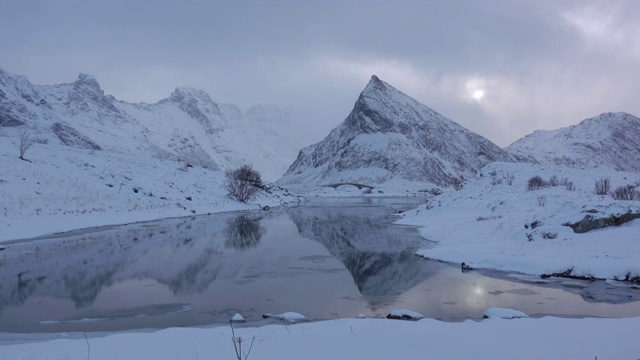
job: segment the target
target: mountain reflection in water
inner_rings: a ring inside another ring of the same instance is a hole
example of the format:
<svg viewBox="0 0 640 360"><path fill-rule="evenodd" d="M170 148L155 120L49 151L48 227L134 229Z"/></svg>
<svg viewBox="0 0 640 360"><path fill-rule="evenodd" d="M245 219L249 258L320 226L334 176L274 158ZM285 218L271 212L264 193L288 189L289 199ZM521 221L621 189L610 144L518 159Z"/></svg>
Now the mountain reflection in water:
<svg viewBox="0 0 640 360"><path fill-rule="evenodd" d="M188 326L227 322L237 310L254 322L265 312L298 311L314 319L329 319L337 316L353 316L361 312L377 317L395 307L410 308L436 318L480 317L487 306L509 306L531 311L577 315L587 313L616 315L620 306L602 308L598 302L635 302L639 295L623 291L619 297L610 296L606 289L550 289L487 277L477 272L462 274L453 267L414 256L416 248L430 244L412 227L392 225L393 213L417 206L421 199L345 199L339 200L318 200L300 207L252 213L234 213L171 219L75 232L38 240L8 244L0 256L0 331L23 332L85 330L115 330L148 327ZM564 293L574 293L588 298L589 304L574 295ZM637 305L620 313L636 312ZM561 305L549 308L547 303Z"/></svg>

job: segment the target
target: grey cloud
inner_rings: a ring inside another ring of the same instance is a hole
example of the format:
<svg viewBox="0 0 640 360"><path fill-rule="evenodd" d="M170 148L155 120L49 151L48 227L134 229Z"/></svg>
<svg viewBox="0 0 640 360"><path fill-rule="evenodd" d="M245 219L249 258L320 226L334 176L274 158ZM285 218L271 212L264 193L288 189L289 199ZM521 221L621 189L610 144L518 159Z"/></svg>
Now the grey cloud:
<svg viewBox="0 0 640 360"><path fill-rule="evenodd" d="M504 146L534 129L563 127L606 111L625 111L640 115L640 105L634 96L640 92L637 65L640 49L638 41L640 6L633 0L608 3L593 1L531 1L509 0L466 1L212 1L36 1L0 1L0 42L3 46L0 68L26 76L35 83L71 82L80 71L95 74L106 92L128 101L152 102L168 96L176 85L203 88L218 102L233 102L245 108L257 103L276 103L288 109L299 121L308 123L318 131L318 140L345 117L373 71L387 82L456 121ZM567 14L575 14L585 27L598 16L582 19L583 13L599 15L610 20L597 37L568 20ZM464 85L473 80L486 87L482 101L473 101Z"/></svg>

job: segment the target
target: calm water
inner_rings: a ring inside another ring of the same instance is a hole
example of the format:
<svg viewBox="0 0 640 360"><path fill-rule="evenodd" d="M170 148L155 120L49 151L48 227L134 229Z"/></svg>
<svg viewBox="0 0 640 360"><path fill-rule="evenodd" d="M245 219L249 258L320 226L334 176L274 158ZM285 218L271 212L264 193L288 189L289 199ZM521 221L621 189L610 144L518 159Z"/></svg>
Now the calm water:
<svg viewBox="0 0 640 360"><path fill-rule="evenodd" d="M226 322L238 311L253 324L264 323L261 314L297 311L315 320L355 316L360 313L370 316L385 316L389 311L400 308L418 311L429 317L446 320L479 319L488 307L513 307L532 315L587 316L623 317L640 315L640 290L614 287L603 282L556 282L539 284L518 280L507 274L487 271L462 273L458 266L426 260L413 255L417 247L430 246L413 227L393 225L393 212L414 207L422 201L418 199L318 199L300 207L252 213L239 213L164 220L95 230L10 245L0 253L0 332L40 332L113 330L205 325Z"/></svg>

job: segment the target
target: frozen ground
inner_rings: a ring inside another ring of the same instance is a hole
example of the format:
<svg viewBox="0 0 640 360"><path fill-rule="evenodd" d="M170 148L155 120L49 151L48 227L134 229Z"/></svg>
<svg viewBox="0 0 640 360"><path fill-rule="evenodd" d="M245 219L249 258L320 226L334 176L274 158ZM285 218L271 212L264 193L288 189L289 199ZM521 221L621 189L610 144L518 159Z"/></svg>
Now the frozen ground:
<svg viewBox="0 0 640 360"><path fill-rule="evenodd" d="M495 163L486 166L459 191L448 192L430 199L428 203L414 210L404 213L400 223L423 226L421 232L424 237L434 242L433 246L419 250L418 255L449 262L465 263L470 266L520 272L530 274L548 274L562 272L572 268L572 275L612 279L640 275L640 265L636 257L640 252L640 218L619 226L601 229L578 234L563 223L577 223L588 215L598 218L640 212L640 201L616 201L609 195L595 195L594 182L605 176L610 178L612 189L625 184L638 184L640 174L631 172L618 172L601 168L581 170L529 164ZM527 180L536 175L548 180L555 174L561 183L565 178L574 183L575 190L570 191L563 185L528 191ZM513 178L512 184L508 185L508 178Z"/></svg>
<svg viewBox="0 0 640 360"><path fill-rule="evenodd" d="M378 319L346 319L289 325L273 325L236 329L235 334L243 339L242 350L247 352L253 339L253 346L247 359L410 359L414 358L495 360L502 359L561 359L565 360L604 359L638 359L640 348L637 343L637 330L640 326L640 318L610 319L563 319L546 317L538 319L490 319L479 322L447 323L429 319L410 321ZM89 334L87 340L82 333L63 334L69 338L46 339L41 338L35 342L20 342L19 336L14 336L13 344L0 345L0 360L77 359L105 360L148 359L160 360L191 359L236 359L230 326L208 328L173 328L152 332L130 332L105 335Z"/></svg>

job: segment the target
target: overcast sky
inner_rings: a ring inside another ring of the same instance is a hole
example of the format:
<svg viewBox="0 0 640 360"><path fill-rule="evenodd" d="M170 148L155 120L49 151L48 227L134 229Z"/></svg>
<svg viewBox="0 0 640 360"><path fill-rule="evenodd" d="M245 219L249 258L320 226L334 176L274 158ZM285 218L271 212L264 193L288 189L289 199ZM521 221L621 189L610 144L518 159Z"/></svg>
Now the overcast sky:
<svg viewBox="0 0 640 360"><path fill-rule="evenodd" d="M170 95L176 86L190 86L206 90L217 103L235 103L244 110L257 103L274 103L287 110L294 119L312 124L319 140L347 116L359 94L374 73L393 86L453 120L503 146L537 129L553 129L574 124L603 112L622 111L640 115L640 1L520 1L516 0L422 1L303 1L224 1L46 0L0 0L0 67L11 73L25 75L34 84L54 84L74 81L80 72L95 75L105 92L128 102L155 102Z"/></svg>

